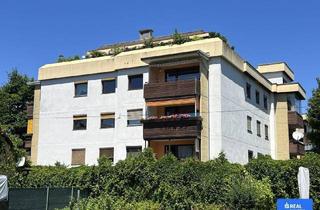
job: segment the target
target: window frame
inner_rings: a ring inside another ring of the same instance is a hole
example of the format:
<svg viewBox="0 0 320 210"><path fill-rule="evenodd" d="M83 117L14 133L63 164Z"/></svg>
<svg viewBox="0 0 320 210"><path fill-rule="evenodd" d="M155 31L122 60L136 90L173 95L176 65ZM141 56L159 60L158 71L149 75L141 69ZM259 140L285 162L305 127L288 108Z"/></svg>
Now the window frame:
<svg viewBox="0 0 320 210"><path fill-rule="evenodd" d="M260 93L257 89L255 93L256 100L256 104L258 104L259 106L260 102Z"/></svg>
<svg viewBox="0 0 320 210"><path fill-rule="evenodd" d="M73 118L73 131L87 130L87 115L85 114L83 115L74 115ZM74 126L76 126L75 122L78 121L82 121L85 120L85 127L83 128L77 128Z"/></svg>
<svg viewBox="0 0 320 210"><path fill-rule="evenodd" d="M85 165L86 157L86 149L84 148L75 148L71 149L71 166L76 166ZM82 151L84 152L83 163L74 163L74 156L73 152L76 151Z"/></svg>
<svg viewBox="0 0 320 210"><path fill-rule="evenodd" d="M267 125L263 126L265 127L265 140L269 140L269 126Z"/></svg>
<svg viewBox="0 0 320 210"><path fill-rule="evenodd" d="M114 111L113 113L109 112L111 113L101 113L100 116L100 129L104 129L115 128L115 115ZM113 126L109 127L105 127L101 126L103 125L103 121L106 120L112 120L113 124Z"/></svg>
<svg viewBox="0 0 320 210"><path fill-rule="evenodd" d="M247 132L251 134L252 134L252 117L247 115ZM250 128L249 126L250 124Z"/></svg>
<svg viewBox="0 0 320 210"><path fill-rule="evenodd" d="M81 82L75 82L74 85L74 97L76 98L83 97L87 97L88 95L88 81L83 81ZM82 94L78 95L77 92L77 87L81 85L86 85L86 94Z"/></svg>
<svg viewBox="0 0 320 210"><path fill-rule="evenodd" d="M268 110L268 98L266 94L264 94L263 99L263 104L265 109Z"/></svg>
<svg viewBox="0 0 320 210"><path fill-rule="evenodd" d="M128 75L128 88L129 92L131 90L139 90L143 89L143 74L138 74L134 75ZM136 88L132 88L130 85L131 83L131 79L134 78L140 78L141 76L141 81L142 79L141 84L142 82L141 87Z"/></svg>
<svg viewBox="0 0 320 210"><path fill-rule="evenodd" d="M257 120L256 123L257 129L256 127L257 131L257 136L260 137L261 137L261 121Z"/></svg>
<svg viewBox="0 0 320 210"><path fill-rule="evenodd" d="M117 81L116 78L111 78L109 79L105 79L101 80L101 84L102 88L101 86L102 90L101 89L102 93L103 94L111 94L116 92L117 85ZM106 82L114 82L114 88L113 92L109 92L105 91L104 84L104 83L108 83Z"/></svg>
<svg viewBox="0 0 320 210"><path fill-rule="evenodd" d="M113 163L114 163L114 147L101 147L103 148L99 148L99 158L103 157L104 156L108 159ZM101 154L101 150L112 150L112 157L107 157L109 156L103 155Z"/></svg>
<svg viewBox="0 0 320 210"><path fill-rule="evenodd" d="M247 82L246 85L246 97L247 99L251 99L251 87L252 87L250 83Z"/></svg>
<svg viewBox="0 0 320 210"><path fill-rule="evenodd" d="M248 150L248 162L252 160L253 158L254 160L254 152L252 150Z"/></svg>
<svg viewBox="0 0 320 210"><path fill-rule="evenodd" d="M133 109L127 110L127 127L129 127L142 126L142 124L141 120L143 117L143 110L142 108L140 109ZM140 111L141 109L141 117L140 119L129 120L129 112L132 111ZM131 121L135 121L133 120L137 121L139 120L139 123L133 124L128 123Z"/></svg>
<svg viewBox="0 0 320 210"><path fill-rule="evenodd" d="M131 157L133 157L137 155L142 152L142 146L126 146L126 158ZM131 155L133 154L129 155L128 154L128 150L130 150L131 149L136 149L141 151L136 152L135 151L133 156Z"/></svg>

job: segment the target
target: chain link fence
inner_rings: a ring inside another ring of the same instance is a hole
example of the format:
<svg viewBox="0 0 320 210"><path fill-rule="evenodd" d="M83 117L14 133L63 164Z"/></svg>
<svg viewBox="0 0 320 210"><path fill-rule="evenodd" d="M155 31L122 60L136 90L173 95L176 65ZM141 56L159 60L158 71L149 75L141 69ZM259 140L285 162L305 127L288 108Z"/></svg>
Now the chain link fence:
<svg viewBox="0 0 320 210"><path fill-rule="evenodd" d="M7 210L5 209L14 210L53 210L57 208L63 208L69 205L71 201L79 200L81 198L85 198L89 196L89 190L81 190L77 188L51 188L9 188L9 200L7 205L3 205L1 210Z"/></svg>

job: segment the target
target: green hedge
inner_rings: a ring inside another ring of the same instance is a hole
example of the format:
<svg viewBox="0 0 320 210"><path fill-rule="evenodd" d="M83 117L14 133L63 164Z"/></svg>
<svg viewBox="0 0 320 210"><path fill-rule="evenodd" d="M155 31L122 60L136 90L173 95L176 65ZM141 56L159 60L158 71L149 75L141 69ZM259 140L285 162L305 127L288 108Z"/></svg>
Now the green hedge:
<svg viewBox="0 0 320 210"><path fill-rule="evenodd" d="M302 160L277 161L264 157L253 160L245 166L229 163L222 154L217 159L206 162L189 159L180 162L173 155L168 155L157 161L150 150L146 150L136 157L127 158L113 166L107 159L101 158L97 166L85 166L74 168L67 168L63 166L39 167L32 167L30 171L17 173L9 179L11 187L71 187L88 188L91 192L90 198L83 200L75 205L82 209L103 209L107 205L111 205L110 209L214 209L273 209L276 198L289 197L298 197L297 176L298 166L304 166L310 168L311 188L311 196L314 200L316 207L319 207L320 179L320 155L314 154L307 154Z"/></svg>

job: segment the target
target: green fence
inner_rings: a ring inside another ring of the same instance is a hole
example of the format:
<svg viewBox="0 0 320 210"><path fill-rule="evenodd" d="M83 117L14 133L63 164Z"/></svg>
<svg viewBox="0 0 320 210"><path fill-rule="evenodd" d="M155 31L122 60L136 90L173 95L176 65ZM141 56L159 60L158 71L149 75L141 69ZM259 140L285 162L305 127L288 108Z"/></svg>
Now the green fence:
<svg viewBox="0 0 320 210"><path fill-rule="evenodd" d="M80 190L76 188L9 188L9 210L53 210L57 208L62 208L68 206L71 200L79 200L77 199L88 197L89 193L87 190Z"/></svg>

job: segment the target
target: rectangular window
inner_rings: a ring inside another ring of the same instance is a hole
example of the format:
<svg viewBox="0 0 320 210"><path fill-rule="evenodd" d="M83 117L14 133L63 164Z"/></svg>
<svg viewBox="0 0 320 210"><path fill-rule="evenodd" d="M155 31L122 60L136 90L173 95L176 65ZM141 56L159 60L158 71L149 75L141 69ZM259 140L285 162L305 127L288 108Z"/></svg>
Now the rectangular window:
<svg viewBox="0 0 320 210"><path fill-rule="evenodd" d="M72 149L72 156L71 165L84 165L85 163L85 149Z"/></svg>
<svg viewBox="0 0 320 210"><path fill-rule="evenodd" d="M134 110L128 110L127 113L127 125L130 126L137 126L141 125L142 113L142 109L136 109Z"/></svg>
<svg viewBox="0 0 320 210"><path fill-rule="evenodd" d="M252 118L249 116L247 116L247 129L248 133L252 133L252 126L251 128Z"/></svg>
<svg viewBox="0 0 320 210"><path fill-rule="evenodd" d="M265 139L268 140L269 140L269 132L268 125L265 125Z"/></svg>
<svg viewBox="0 0 320 210"><path fill-rule="evenodd" d="M87 115L77 115L73 116L73 130L86 130L87 124Z"/></svg>
<svg viewBox="0 0 320 210"><path fill-rule="evenodd" d="M189 157L193 157L194 155L194 145L165 145L165 152L166 154L171 152L173 155L179 159L184 159Z"/></svg>
<svg viewBox="0 0 320 210"><path fill-rule="evenodd" d="M175 106L165 107L165 115L167 116L177 114L188 114L192 116L196 115L195 114L195 106L193 105L189 105L185 106Z"/></svg>
<svg viewBox="0 0 320 210"><path fill-rule="evenodd" d="M248 161L252 160L253 158L253 151L249 150L248 151Z"/></svg>
<svg viewBox="0 0 320 210"><path fill-rule="evenodd" d="M136 75L128 76L129 81L128 88L130 90L144 89L143 88L143 74L139 74L141 75Z"/></svg>
<svg viewBox="0 0 320 210"><path fill-rule="evenodd" d="M142 147L140 146L127 146L126 149L127 153L127 157L132 157L137 155L142 151Z"/></svg>
<svg viewBox="0 0 320 210"><path fill-rule="evenodd" d="M101 116L101 128L114 128L115 126L115 114L113 113L102 113Z"/></svg>
<svg viewBox="0 0 320 210"><path fill-rule="evenodd" d="M256 104L260 104L260 92L258 91L256 91Z"/></svg>
<svg viewBox="0 0 320 210"><path fill-rule="evenodd" d="M199 80L200 78L199 66L195 67L181 68L175 69L171 69L166 71L165 74L165 81L168 82L172 81L189 80Z"/></svg>
<svg viewBox="0 0 320 210"><path fill-rule="evenodd" d="M104 156L104 157L108 158L111 162L114 162L114 148L100 148L99 151L99 156L100 158Z"/></svg>
<svg viewBox="0 0 320 210"><path fill-rule="evenodd" d="M87 82L83 82L79 83L75 83L74 88L75 86L75 97L82 97L87 96L87 92L88 84Z"/></svg>
<svg viewBox="0 0 320 210"><path fill-rule="evenodd" d="M268 107L268 99L266 95L264 95L264 100L263 98L264 103L264 107L267 111Z"/></svg>
<svg viewBox="0 0 320 210"><path fill-rule="evenodd" d="M116 80L114 79L109 79L107 80L102 80L102 93L105 94L111 93L115 93L116 85Z"/></svg>
<svg viewBox="0 0 320 210"><path fill-rule="evenodd" d="M246 83L246 97L249 99L251 99L251 85L248 83Z"/></svg>
<svg viewBox="0 0 320 210"><path fill-rule="evenodd" d="M255 122L257 123L257 136L261 137L261 122L259 121Z"/></svg>

